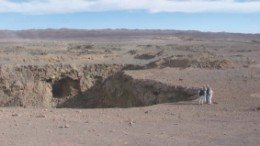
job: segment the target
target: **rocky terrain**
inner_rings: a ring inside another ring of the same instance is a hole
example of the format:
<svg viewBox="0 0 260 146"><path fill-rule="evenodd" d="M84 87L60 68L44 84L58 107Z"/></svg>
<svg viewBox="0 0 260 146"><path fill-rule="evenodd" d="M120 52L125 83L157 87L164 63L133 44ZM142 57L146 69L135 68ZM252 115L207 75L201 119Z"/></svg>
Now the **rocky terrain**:
<svg viewBox="0 0 260 146"><path fill-rule="evenodd" d="M0 105L1 121L0 127L2 134L0 134L1 145L184 145L243 145L256 146L260 144L260 58L260 35L256 34L206 33L191 31L161 30L77 30L63 29L57 30L47 29L49 30L0 31ZM214 91L213 105L198 105L198 91L204 84L212 87Z"/></svg>

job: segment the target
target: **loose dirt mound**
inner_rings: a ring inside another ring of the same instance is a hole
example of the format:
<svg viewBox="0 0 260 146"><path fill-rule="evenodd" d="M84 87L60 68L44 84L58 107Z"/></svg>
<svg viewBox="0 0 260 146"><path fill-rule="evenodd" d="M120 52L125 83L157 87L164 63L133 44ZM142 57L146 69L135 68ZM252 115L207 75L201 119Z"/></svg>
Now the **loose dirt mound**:
<svg viewBox="0 0 260 146"><path fill-rule="evenodd" d="M162 67L169 67L186 68L191 67L196 68L200 68L217 69L225 69L236 68L240 66L242 66L237 62L233 61L224 59L218 59L200 58L196 59L190 58L177 58L170 57L166 58L160 59L159 60L152 62L147 65L149 67L147 68Z"/></svg>
<svg viewBox="0 0 260 146"><path fill-rule="evenodd" d="M67 46L67 51L70 53L74 53L79 55L86 54L101 54L104 52L101 52L96 49L95 50L95 46L91 44L77 44L79 45L75 44L69 44L68 48Z"/></svg>
<svg viewBox="0 0 260 146"><path fill-rule="evenodd" d="M126 72L120 72L106 79L103 83L98 85L91 90L86 92L83 96L84 98L88 97L86 101L84 106L95 108L114 107L132 107L145 106L157 104L162 103L192 100L198 98L197 94L199 89L194 87L189 87L171 85L149 79L139 79L135 78Z"/></svg>
<svg viewBox="0 0 260 146"><path fill-rule="evenodd" d="M142 59L146 60L147 59L151 59L156 57L162 55L163 51L158 51L160 52L152 52L141 54L137 54L135 57L135 59Z"/></svg>

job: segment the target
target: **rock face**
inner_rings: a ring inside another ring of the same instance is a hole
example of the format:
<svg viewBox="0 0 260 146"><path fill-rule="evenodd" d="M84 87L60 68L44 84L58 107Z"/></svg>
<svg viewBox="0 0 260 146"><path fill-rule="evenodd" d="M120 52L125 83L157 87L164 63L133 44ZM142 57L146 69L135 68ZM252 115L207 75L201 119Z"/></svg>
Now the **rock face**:
<svg viewBox="0 0 260 146"><path fill-rule="evenodd" d="M96 84L97 82L101 82L109 76L122 69L122 65L99 65L99 64L87 66L76 66L56 64L52 65L36 66L28 65L30 66L12 66L4 65L0 66L0 106L24 106L55 107L65 101L69 98L73 98L81 95L82 91L86 91Z"/></svg>
<svg viewBox="0 0 260 146"><path fill-rule="evenodd" d="M108 107L121 107L144 106L160 103L181 101L182 100L189 100L194 99L198 89L187 89L184 87L178 87L165 84L151 80L147 80L135 79L122 70L128 68L132 68L131 66L127 67L122 65L117 65L113 64L109 65L93 64L95 65L78 66L55 64L50 65L38 66L27 65L29 66L12 66L4 65L0 66L0 106L47 107L80 107L85 108Z"/></svg>

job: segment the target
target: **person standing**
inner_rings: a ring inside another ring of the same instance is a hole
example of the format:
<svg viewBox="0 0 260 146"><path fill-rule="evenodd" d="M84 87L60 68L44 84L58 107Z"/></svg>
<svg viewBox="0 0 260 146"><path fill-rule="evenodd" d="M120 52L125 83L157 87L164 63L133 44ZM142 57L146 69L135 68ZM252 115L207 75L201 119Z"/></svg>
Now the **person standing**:
<svg viewBox="0 0 260 146"><path fill-rule="evenodd" d="M199 104L203 104L206 103L206 91L205 93L206 89L205 87L204 87L200 89L199 92Z"/></svg>
<svg viewBox="0 0 260 146"><path fill-rule="evenodd" d="M213 92L212 88L208 86L206 92L206 103L208 104L212 104Z"/></svg>

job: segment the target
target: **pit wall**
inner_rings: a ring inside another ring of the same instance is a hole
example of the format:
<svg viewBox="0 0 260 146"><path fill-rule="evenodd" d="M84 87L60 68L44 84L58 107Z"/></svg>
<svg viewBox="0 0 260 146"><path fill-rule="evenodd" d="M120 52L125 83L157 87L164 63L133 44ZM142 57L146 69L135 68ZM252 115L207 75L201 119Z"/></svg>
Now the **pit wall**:
<svg viewBox="0 0 260 146"><path fill-rule="evenodd" d="M23 66L19 66L5 65L0 66L0 106L12 106L35 107L55 107L69 99L80 95L84 91L88 90L93 86L110 76L123 69L123 65L102 65L98 64L94 65L78 66L55 64L57 65L32 66L34 65ZM59 90L61 97L53 97L54 91L55 83L60 82Z"/></svg>
<svg viewBox="0 0 260 146"><path fill-rule="evenodd" d="M135 79L129 75L124 70L137 68L133 66L126 66L114 64L109 65L101 64L75 66L71 65L53 64L54 65L32 66L34 65L20 66L4 65L0 66L0 106L11 106L34 107L58 107L81 108L92 108L115 107L123 107L144 106L168 102L174 102L186 100L194 100L199 89L193 88L188 88L164 84L163 83L151 80L147 80Z"/></svg>

